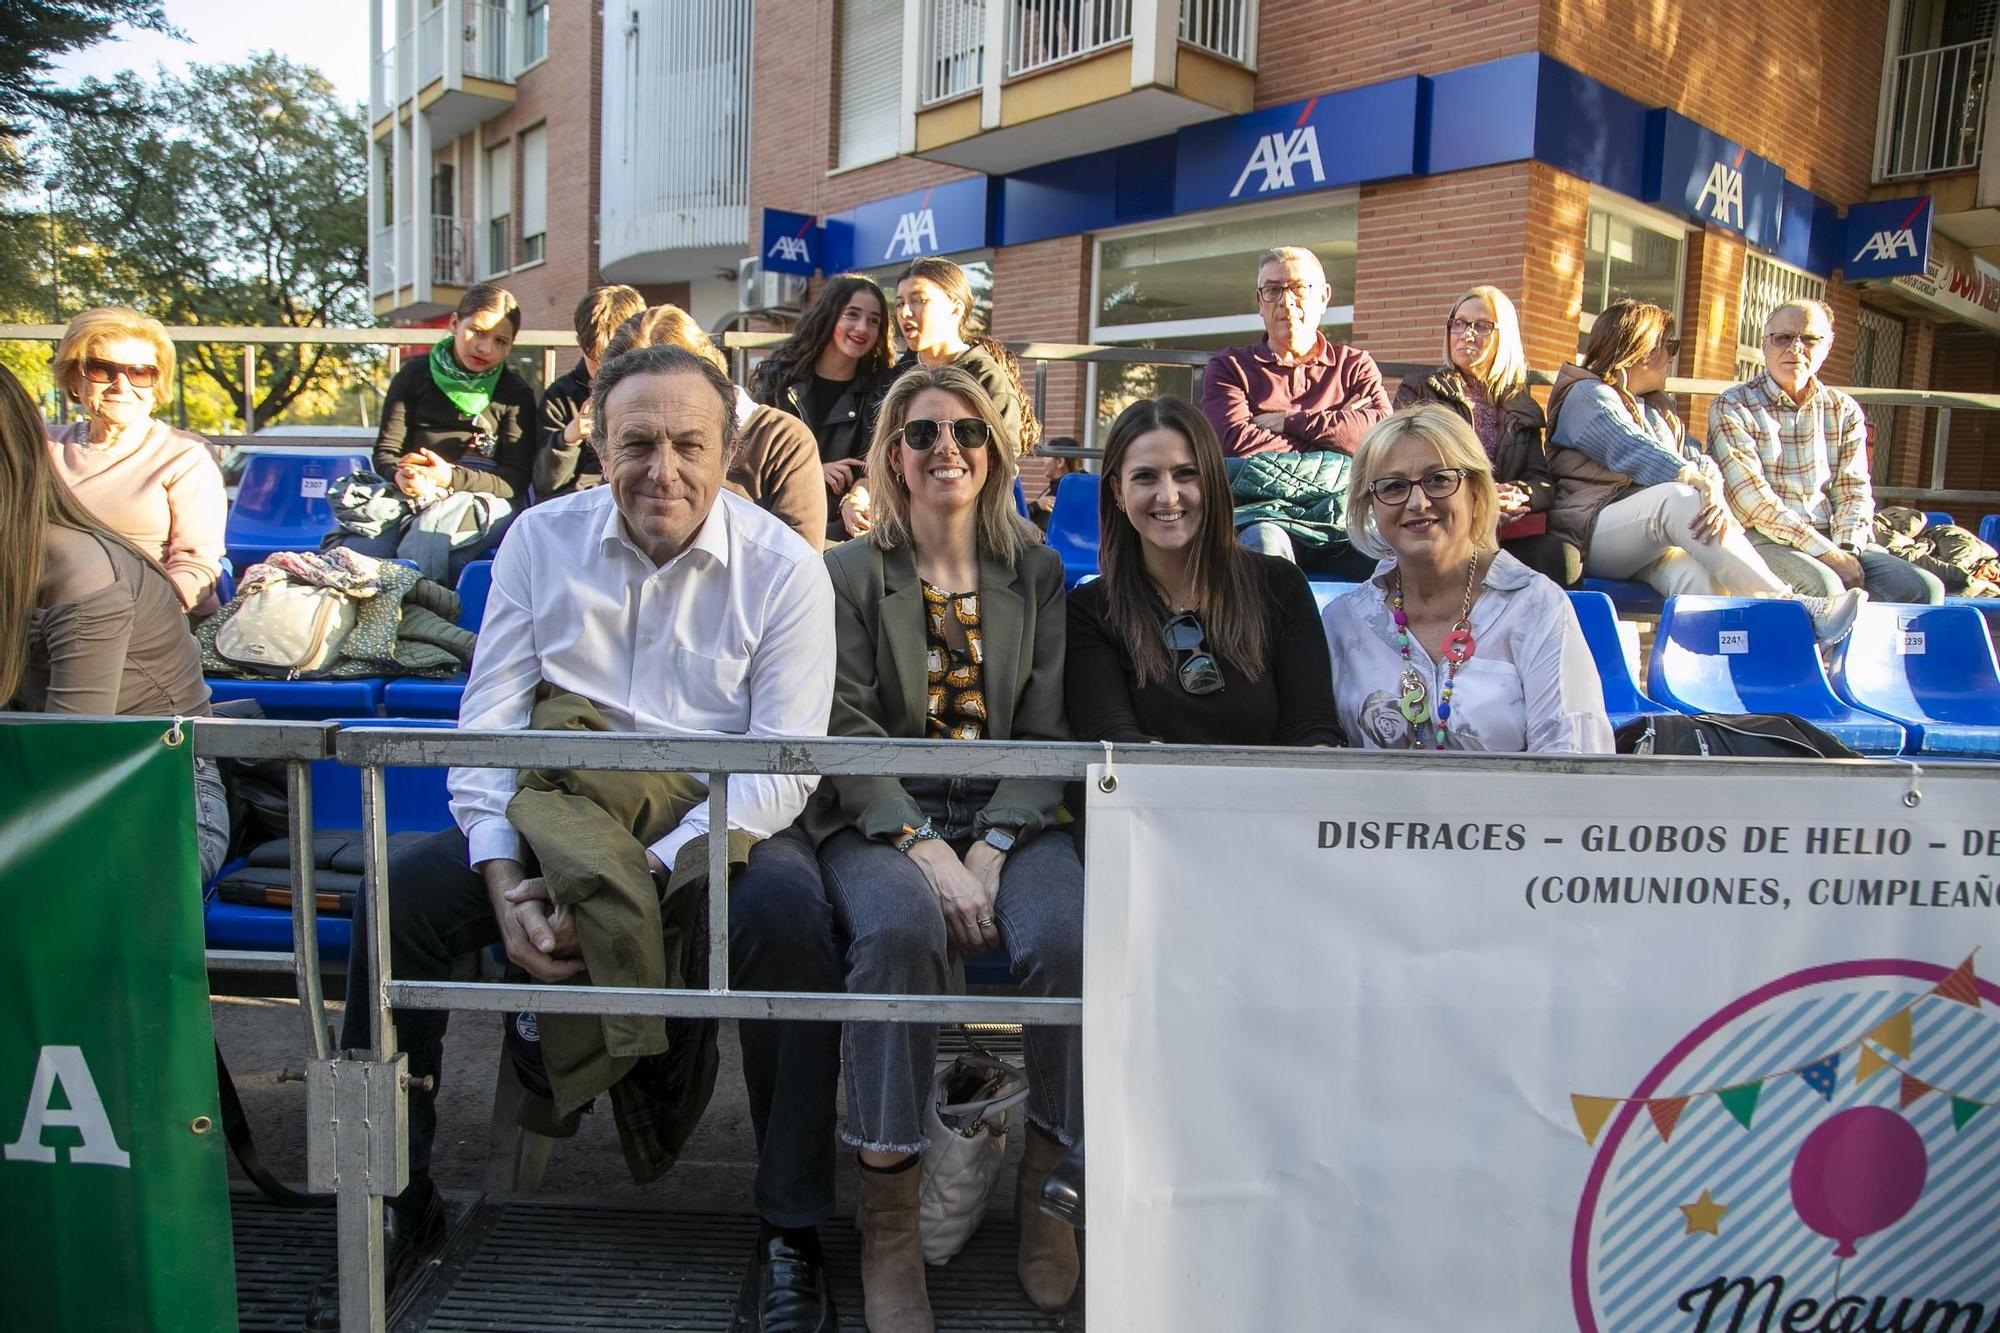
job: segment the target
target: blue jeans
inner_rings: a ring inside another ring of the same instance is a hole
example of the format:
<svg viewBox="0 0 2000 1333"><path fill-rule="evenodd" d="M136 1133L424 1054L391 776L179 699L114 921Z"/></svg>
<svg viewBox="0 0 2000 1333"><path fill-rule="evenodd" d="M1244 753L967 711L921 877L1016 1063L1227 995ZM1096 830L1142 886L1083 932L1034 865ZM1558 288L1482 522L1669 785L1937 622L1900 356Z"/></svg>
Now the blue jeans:
<svg viewBox="0 0 2000 1333"><path fill-rule="evenodd" d="M1869 544L1857 554L1863 570L1863 585L1873 600L1882 602L1939 605L1944 600L1944 584L1934 575L1879 546ZM1803 594L1818 596L1836 596L1843 588L1839 577L1821 561L1794 548L1775 543L1760 534L1751 533L1751 542L1776 576Z"/></svg>
<svg viewBox="0 0 2000 1333"><path fill-rule="evenodd" d="M846 953L846 988L849 993L936 995L946 993L949 974L948 937L937 897L919 866L905 854L848 828L828 839L820 848L822 879ZM1083 870L1069 833L1049 830L1013 850L1002 867L993 915L1014 973L1026 994L1048 997L1081 995ZM936 1064L938 1028L930 1023L848 1022L842 1034L848 1120L840 1136L854 1146L885 1152L919 1152L927 1143L925 1111ZM1031 1121L1067 1144L1082 1136L1081 1027L1031 1024L1024 1030ZM967 843L956 839L952 849L962 854Z"/></svg>

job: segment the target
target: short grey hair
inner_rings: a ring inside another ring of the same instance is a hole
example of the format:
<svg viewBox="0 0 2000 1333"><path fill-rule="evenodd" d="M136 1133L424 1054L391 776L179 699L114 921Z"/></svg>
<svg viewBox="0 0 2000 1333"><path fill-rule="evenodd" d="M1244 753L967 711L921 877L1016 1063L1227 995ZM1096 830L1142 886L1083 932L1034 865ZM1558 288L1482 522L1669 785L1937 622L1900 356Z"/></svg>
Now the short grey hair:
<svg viewBox="0 0 2000 1333"><path fill-rule="evenodd" d="M1323 265L1315 253L1306 247L1286 245L1270 249L1262 253L1257 260L1256 269L1259 274L1268 264L1292 262L1310 264L1320 275L1321 281L1325 282L1325 273Z"/></svg>
<svg viewBox="0 0 2000 1333"><path fill-rule="evenodd" d="M625 351L600 366L592 385L593 441L603 442L609 418L606 405L611 392L619 383L635 376L653 374L687 374L702 379L716 393L722 404L721 424L723 456L727 459L736 446L738 433L736 388L728 378L703 356L674 344L661 344Z"/></svg>
<svg viewBox="0 0 2000 1333"><path fill-rule="evenodd" d="M1788 312L1795 312L1806 316L1809 321L1815 313L1823 319L1830 335L1834 330L1835 322L1831 306L1823 300L1802 297L1788 300L1774 308L1764 320L1763 331L1767 336L1778 317Z"/></svg>

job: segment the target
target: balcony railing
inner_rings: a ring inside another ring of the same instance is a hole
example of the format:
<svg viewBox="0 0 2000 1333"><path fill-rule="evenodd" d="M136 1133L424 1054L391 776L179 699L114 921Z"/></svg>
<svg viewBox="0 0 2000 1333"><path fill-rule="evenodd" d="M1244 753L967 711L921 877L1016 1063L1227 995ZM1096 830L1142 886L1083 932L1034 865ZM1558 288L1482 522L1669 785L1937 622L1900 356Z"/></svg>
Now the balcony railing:
<svg viewBox="0 0 2000 1333"><path fill-rule="evenodd" d="M424 13L418 25L418 71L417 86L421 88L442 77L444 65L444 39L445 5L439 4Z"/></svg>
<svg viewBox="0 0 2000 1333"><path fill-rule="evenodd" d="M385 110L393 107L398 99L396 77L395 48L379 52L374 58L371 106Z"/></svg>
<svg viewBox="0 0 2000 1333"><path fill-rule="evenodd" d="M1132 0L1014 0L1010 5L1005 73L1009 77L1027 74L1054 64L1129 41L1132 29Z"/></svg>
<svg viewBox="0 0 2000 1333"><path fill-rule="evenodd" d="M467 219L445 215L432 215L431 220L431 279L434 284L454 286L469 286L474 282L472 256L472 223Z"/></svg>
<svg viewBox="0 0 2000 1333"><path fill-rule="evenodd" d="M396 227L392 225L376 229L373 234L373 242L370 248L370 295L384 295L393 292L396 284L395 263Z"/></svg>
<svg viewBox="0 0 2000 1333"><path fill-rule="evenodd" d="M1883 94L1888 101L1885 135L1878 151L1877 178L1887 180L1969 170L1979 165L1986 101L1992 66L1992 39L1983 39L1899 56Z"/></svg>
<svg viewBox="0 0 2000 1333"><path fill-rule="evenodd" d="M986 0L926 0L922 50L924 59L920 77L920 105L928 105L942 102L979 89L984 79Z"/></svg>
<svg viewBox="0 0 2000 1333"><path fill-rule="evenodd" d="M465 75L503 82L511 81L512 77L508 55L508 9L503 5L469 1L464 4L463 43L463 71Z"/></svg>
<svg viewBox="0 0 2000 1333"><path fill-rule="evenodd" d="M1252 64L1257 10L1256 0L1180 0L1180 41L1246 66Z"/></svg>

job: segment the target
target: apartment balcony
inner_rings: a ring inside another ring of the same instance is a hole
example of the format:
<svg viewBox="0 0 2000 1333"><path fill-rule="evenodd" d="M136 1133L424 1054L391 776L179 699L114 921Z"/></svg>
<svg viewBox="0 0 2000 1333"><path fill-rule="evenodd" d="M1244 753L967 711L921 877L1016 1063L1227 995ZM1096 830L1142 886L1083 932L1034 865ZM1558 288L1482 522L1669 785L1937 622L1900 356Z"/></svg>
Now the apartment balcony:
<svg viewBox="0 0 2000 1333"><path fill-rule="evenodd" d="M514 73L517 64L509 5L478 0L443 0L423 12L417 24L401 33L396 44L377 55L374 63L371 106L375 138L382 138L397 121L408 121L412 108L426 113L433 142L448 142L515 104Z"/></svg>
<svg viewBox="0 0 2000 1333"><path fill-rule="evenodd" d="M371 232L369 262L370 285L373 313L379 317L425 318L454 310L466 289L478 280L475 274L474 222L470 219L439 214L420 219L402 219Z"/></svg>
<svg viewBox="0 0 2000 1333"><path fill-rule="evenodd" d="M903 151L991 174L1145 140L1196 122L1250 110L1254 95L1258 0L906 0Z"/></svg>
<svg viewBox="0 0 2000 1333"><path fill-rule="evenodd" d="M2000 112L2000 100L1990 96L1994 70L1993 39L1988 38L1892 54L1882 89L1875 167L1878 196L1901 195L1918 188L1934 196L1934 229L1990 260L2000 260L2000 155L1985 151L2000 132L1991 123Z"/></svg>
<svg viewBox="0 0 2000 1333"><path fill-rule="evenodd" d="M712 277L741 257L749 245L750 58L751 6L739 0L625 0L605 10L599 260L605 282L663 283Z"/></svg>

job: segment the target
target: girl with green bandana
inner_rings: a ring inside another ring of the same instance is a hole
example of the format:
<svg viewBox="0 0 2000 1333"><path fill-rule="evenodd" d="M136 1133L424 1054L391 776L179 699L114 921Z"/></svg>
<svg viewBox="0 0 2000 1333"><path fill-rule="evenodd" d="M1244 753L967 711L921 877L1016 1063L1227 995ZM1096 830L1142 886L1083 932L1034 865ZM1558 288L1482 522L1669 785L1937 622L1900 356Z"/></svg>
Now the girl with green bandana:
<svg viewBox="0 0 2000 1333"><path fill-rule="evenodd" d="M530 429L537 405L533 388L504 364L522 322L518 304L512 293L492 283L469 288L450 320L448 333L425 357L406 360L388 390L374 453L374 466L420 508L452 492L482 492L499 496L518 508L527 502L534 447Z"/></svg>

